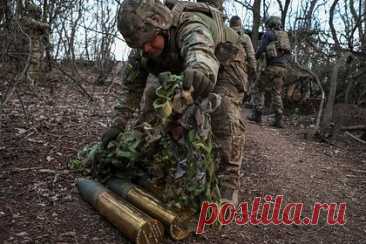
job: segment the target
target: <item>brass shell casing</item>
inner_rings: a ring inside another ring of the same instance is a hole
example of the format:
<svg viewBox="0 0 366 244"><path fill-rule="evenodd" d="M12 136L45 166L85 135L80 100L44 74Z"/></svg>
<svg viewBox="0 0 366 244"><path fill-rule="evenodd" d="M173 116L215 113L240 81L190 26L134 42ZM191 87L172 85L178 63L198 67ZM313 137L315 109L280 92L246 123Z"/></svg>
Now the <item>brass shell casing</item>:
<svg viewBox="0 0 366 244"><path fill-rule="evenodd" d="M165 226L169 228L169 233L171 237L175 240L182 240L188 237L192 233L188 228L184 227L184 221L180 219L178 215L164 206L163 203L150 194L146 192L142 189L130 183L126 182L116 179L112 179L108 184L111 190L120 195L135 206L154 218L162 222Z"/></svg>
<svg viewBox="0 0 366 244"><path fill-rule="evenodd" d="M118 199L116 198L108 192L103 192L97 197L96 207L98 211L131 240L139 244L148 244L159 243L162 241L164 233L164 228L159 221L153 219L147 215L142 212L138 209L122 199Z"/></svg>
<svg viewBox="0 0 366 244"><path fill-rule="evenodd" d="M89 203L103 216L132 241L138 244L156 244L162 242L164 235L164 226L157 220L152 218L125 200L115 195L102 185L92 180L83 179L78 181L78 188L83 199Z"/></svg>

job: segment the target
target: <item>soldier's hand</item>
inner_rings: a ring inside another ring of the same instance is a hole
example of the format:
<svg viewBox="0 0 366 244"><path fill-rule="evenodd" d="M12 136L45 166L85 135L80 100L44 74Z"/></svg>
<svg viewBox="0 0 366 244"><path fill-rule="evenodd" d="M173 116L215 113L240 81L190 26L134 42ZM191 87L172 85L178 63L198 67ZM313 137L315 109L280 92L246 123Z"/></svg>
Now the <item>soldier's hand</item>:
<svg viewBox="0 0 366 244"><path fill-rule="evenodd" d="M207 78L207 76L200 71L195 69L187 68L184 72L183 89L186 90L190 90L193 85L193 96L194 98L203 97L207 96L212 88L212 84L211 80Z"/></svg>
<svg viewBox="0 0 366 244"><path fill-rule="evenodd" d="M122 131L122 129L115 127L110 127L102 136L102 147L105 148L107 147L109 142L117 138L117 137Z"/></svg>

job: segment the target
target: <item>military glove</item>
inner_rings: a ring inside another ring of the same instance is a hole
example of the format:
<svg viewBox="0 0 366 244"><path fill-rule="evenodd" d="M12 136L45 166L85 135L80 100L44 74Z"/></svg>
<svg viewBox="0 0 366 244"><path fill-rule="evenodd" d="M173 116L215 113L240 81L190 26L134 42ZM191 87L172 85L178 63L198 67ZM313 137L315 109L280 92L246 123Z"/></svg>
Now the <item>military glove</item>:
<svg viewBox="0 0 366 244"><path fill-rule="evenodd" d="M105 148L107 147L109 142L117 138L117 137L122 131L122 129L115 127L110 127L102 136L102 147Z"/></svg>
<svg viewBox="0 0 366 244"><path fill-rule="evenodd" d="M190 90L193 85L193 96L194 98L203 97L207 96L212 88L212 84L211 80L207 78L207 76L200 71L195 69L187 68L184 72L183 89L186 90Z"/></svg>

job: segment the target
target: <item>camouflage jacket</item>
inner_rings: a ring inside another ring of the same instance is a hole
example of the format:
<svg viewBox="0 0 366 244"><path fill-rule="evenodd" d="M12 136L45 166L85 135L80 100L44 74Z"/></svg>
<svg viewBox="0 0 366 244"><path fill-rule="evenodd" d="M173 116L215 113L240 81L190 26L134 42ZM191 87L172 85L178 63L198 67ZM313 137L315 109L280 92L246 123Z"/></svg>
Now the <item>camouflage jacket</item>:
<svg viewBox="0 0 366 244"><path fill-rule="evenodd" d="M242 43L246 52L246 64L248 68L249 73L255 73L256 71L257 64L256 63L255 51L250 38L243 30L239 30L236 28L232 28L241 36L242 40Z"/></svg>
<svg viewBox="0 0 366 244"><path fill-rule="evenodd" d="M166 45L161 55L155 58L148 58L144 57L141 50L132 50L129 57L127 66L123 75L123 83L122 87L123 91L115 108L116 113L113 119L113 126L119 126L119 121L125 121L131 118L131 113L139 108L140 101L146 84L146 80L149 73L157 74L167 71L178 74L182 72L187 68L197 69L204 73L213 83L230 82L239 82L240 89L242 89L245 78L242 78L246 71L242 58L245 52L240 44L240 37L231 28L223 27L223 23L218 23L213 17L201 12L187 11L183 11L174 14L175 18L172 28L164 34L166 38ZM223 64L217 57L216 48L218 44L227 41L236 42L236 45L240 45L234 54L229 55L231 60ZM219 67L220 69L220 74L218 79ZM218 28L220 24L223 29Z"/></svg>

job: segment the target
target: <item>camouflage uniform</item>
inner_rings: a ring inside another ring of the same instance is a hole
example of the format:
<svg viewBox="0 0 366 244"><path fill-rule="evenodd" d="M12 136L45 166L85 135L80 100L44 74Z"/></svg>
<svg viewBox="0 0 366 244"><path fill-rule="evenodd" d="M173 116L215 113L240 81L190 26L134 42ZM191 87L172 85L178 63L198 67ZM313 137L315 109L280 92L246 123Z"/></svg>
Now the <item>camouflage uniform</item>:
<svg viewBox="0 0 366 244"><path fill-rule="evenodd" d="M255 91L254 102L257 110L262 112L264 110L265 96L265 92L267 88L270 92L271 96L272 107L276 115L282 115L283 113L282 91L284 79L286 77L287 71L286 67L279 65L273 64L269 64L266 68L260 75L259 79L256 82L255 87Z"/></svg>
<svg viewBox="0 0 366 244"><path fill-rule="evenodd" d="M197 2L206 3L209 5L214 7L223 12L224 8L223 6L224 0L197 0Z"/></svg>
<svg viewBox="0 0 366 244"><path fill-rule="evenodd" d="M266 63L267 65L265 69L260 75L256 81L254 89L254 103L255 105L254 116L249 119L259 122L261 121L261 117L264 107L264 97L266 89L269 89L271 93L272 107L276 116L273 125L281 128L283 127L283 123L282 119L283 115L282 88L287 72L287 65L289 61L289 53L275 47L278 53L275 57L269 57L268 49L269 45L277 45L277 34L281 29L280 18L272 16L266 23L267 29L262 38L261 44L256 53L256 57L257 59L261 58L264 53L266 54ZM272 25L272 20L274 24Z"/></svg>
<svg viewBox="0 0 366 244"><path fill-rule="evenodd" d="M158 57L150 58L144 57L141 52L134 50L130 55L128 66L125 72L123 92L120 105L114 118L115 123L128 120L131 112L137 109L146 83L146 79L149 73L158 74L164 71L170 71L174 73L181 73L188 69L196 69L203 73L215 87L214 92L222 96L222 102L217 111L212 114L212 128L223 162L221 171L224 189L231 189L231 191L237 191L239 187L239 179L243 148L245 127L240 118L240 109L239 104L242 95L246 90L246 74L245 51L241 45L241 39L232 29L225 27L222 22L222 17L217 17L220 12L201 3L185 3L184 5L176 4L170 11L174 17L170 28L161 32L167 40L167 44L164 50ZM134 32L133 26L130 31L128 26L124 26L121 31L125 38L129 37L131 41L129 45L134 46L139 36L129 35L129 31ZM146 89L144 97L147 102L152 100L154 85ZM126 21L126 13L120 10L121 22ZM144 111L151 111L146 103Z"/></svg>
<svg viewBox="0 0 366 244"><path fill-rule="evenodd" d="M257 64L255 56L255 52L250 37L243 30L240 17L236 16L233 16L230 20L230 27L233 29L241 36L242 40L242 44L245 50L246 54L246 62L248 70L248 74L249 78L254 78L256 75L256 70ZM246 89L248 92L249 88L249 82L248 80Z"/></svg>
<svg viewBox="0 0 366 244"><path fill-rule="evenodd" d="M32 42L31 55L31 60L29 69L29 73L30 77L34 80L38 80L41 78L42 66L41 68L44 49L41 39L43 35L47 33L49 25L40 21L42 12L41 8L36 5L32 3L28 3L30 4L26 6L26 16L22 18L22 22L26 32L28 33L30 37Z"/></svg>

